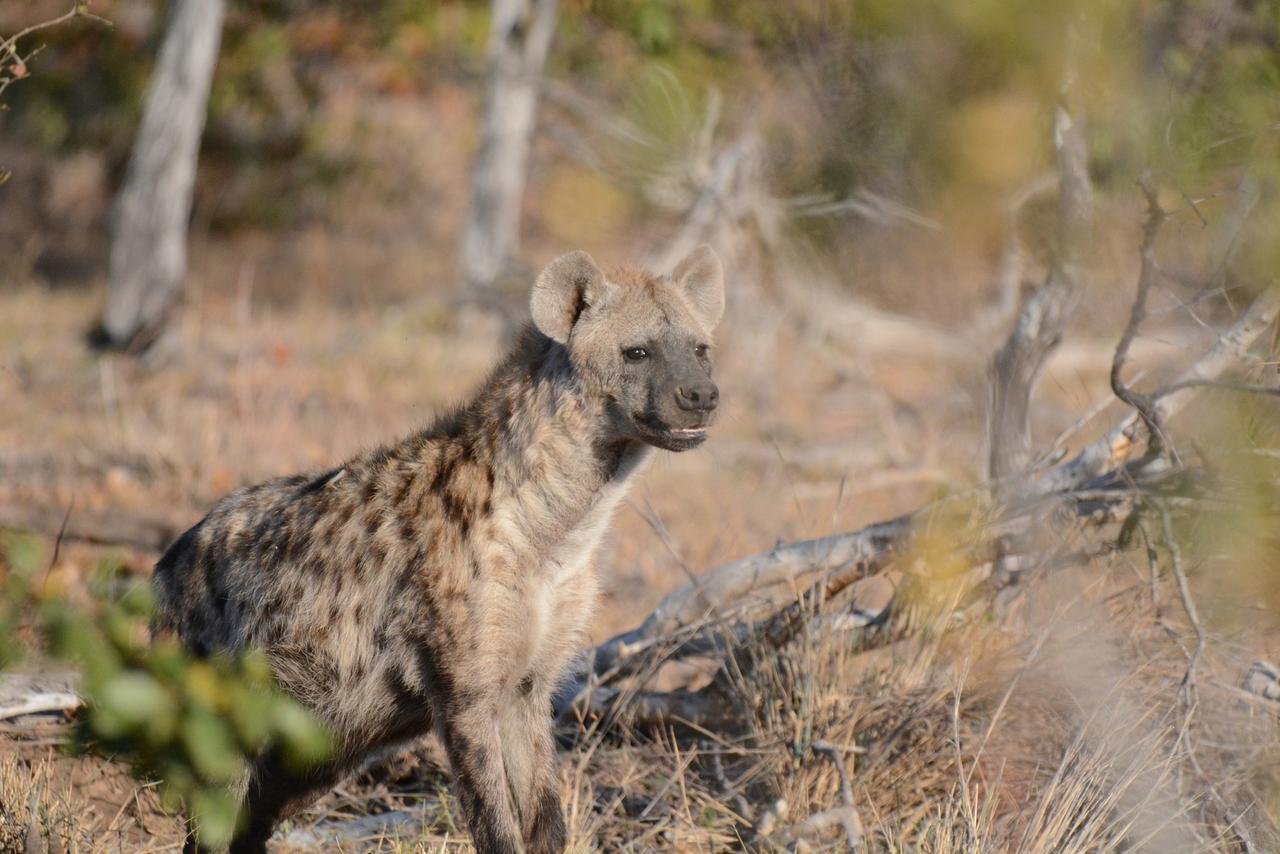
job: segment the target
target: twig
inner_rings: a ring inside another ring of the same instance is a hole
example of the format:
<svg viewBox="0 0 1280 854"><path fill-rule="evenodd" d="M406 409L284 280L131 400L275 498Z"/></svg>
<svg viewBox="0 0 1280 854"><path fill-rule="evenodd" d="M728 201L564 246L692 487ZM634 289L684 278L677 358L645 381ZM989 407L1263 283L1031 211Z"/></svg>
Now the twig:
<svg viewBox="0 0 1280 854"><path fill-rule="evenodd" d="M1160 515L1164 539L1170 554L1170 564L1176 580L1180 598L1184 609L1196 635L1197 641L1196 646L1190 655L1183 681L1184 689L1187 693L1189 708L1194 695L1196 670L1206 645L1206 639L1189 586L1182 562L1181 551L1174 536L1169 510L1162 500L1156 499L1154 504Z"/></svg>
<svg viewBox="0 0 1280 854"><path fill-rule="evenodd" d="M75 18L85 18L109 27L113 26L111 21L88 11L88 0L75 0L71 9L60 16L30 25L11 36L0 41L0 62L7 60L19 68L23 68L21 74L14 68L14 76L0 76L0 95L14 82L26 76L25 66L39 50L39 48L23 56L19 51L17 45L20 40L39 31L57 26Z"/></svg>
<svg viewBox="0 0 1280 854"><path fill-rule="evenodd" d="M864 832L860 817L855 809L850 779L840 748L826 741L815 741L810 745L813 752L826 756L834 765L838 773L841 786L841 797L844 808L836 817L840 820L845 830L846 840L851 851L860 846Z"/></svg>
<svg viewBox="0 0 1280 854"><path fill-rule="evenodd" d="M184 527L168 519L116 509L109 509L92 513L82 512L72 515L30 505L0 504L0 529L23 529L55 535L61 540L81 541L102 545L124 546L150 552L162 552L181 532Z"/></svg>
<svg viewBox="0 0 1280 854"><path fill-rule="evenodd" d="M1116 397L1132 407L1140 416L1148 431L1148 453L1154 456L1167 449L1171 451L1162 423L1161 414L1153 398L1135 391L1123 382L1122 372L1129 355L1129 349L1145 316L1150 291L1158 274L1158 270L1154 255L1154 244L1166 216L1148 179L1144 176L1139 183L1147 201L1147 219L1143 227L1143 238L1140 250L1140 268L1136 294L1126 326L1116 347L1110 374L1110 385Z"/></svg>
<svg viewBox="0 0 1280 854"><path fill-rule="evenodd" d="M846 830L846 840L857 840L849 843L851 849L860 848L863 831L860 817L854 808L842 806L814 813L802 821L783 830L768 841L784 846L792 844L805 837L820 834L837 824Z"/></svg>
<svg viewBox="0 0 1280 854"><path fill-rule="evenodd" d="M43 587L47 583L49 576L58 561L63 540L66 534L68 524L75 504L74 495L69 502L61 523L54 543L54 547L51 559L48 563L41 583Z"/></svg>

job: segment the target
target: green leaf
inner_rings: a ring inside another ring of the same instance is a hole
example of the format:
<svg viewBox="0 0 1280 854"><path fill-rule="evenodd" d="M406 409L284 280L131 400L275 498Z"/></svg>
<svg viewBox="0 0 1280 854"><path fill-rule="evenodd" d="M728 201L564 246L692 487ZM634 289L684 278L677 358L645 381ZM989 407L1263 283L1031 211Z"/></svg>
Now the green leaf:
<svg viewBox="0 0 1280 854"><path fill-rule="evenodd" d="M94 699L98 710L109 712L131 730L156 725L163 729L170 728L176 710L172 696L149 674L135 670L128 670L120 673L108 681Z"/></svg>
<svg viewBox="0 0 1280 854"><path fill-rule="evenodd" d="M255 752L263 746L271 734L272 721L271 714L276 698L272 693L267 693L250 686L234 684L230 686L230 715L240 741L249 752Z"/></svg>
<svg viewBox="0 0 1280 854"><path fill-rule="evenodd" d="M279 737L287 762L296 768L304 768L324 760L332 754L334 746L332 736L307 710L290 698L278 695L272 713L273 728Z"/></svg>
<svg viewBox="0 0 1280 854"><path fill-rule="evenodd" d="M226 790L199 790L190 797L188 804L196 830L196 834L204 848L215 848L228 844L235 829L236 815L236 804Z"/></svg>
<svg viewBox="0 0 1280 854"><path fill-rule="evenodd" d="M182 742L194 768L201 778L212 783L229 783L242 769L245 762L227 722L203 710L194 709L189 711L182 725Z"/></svg>
<svg viewBox="0 0 1280 854"><path fill-rule="evenodd" d="M36 536L24 533L10 532L3 535L2 542L6 560L15 575L25 579L34 574L45 562L43 542Z"/></svg>

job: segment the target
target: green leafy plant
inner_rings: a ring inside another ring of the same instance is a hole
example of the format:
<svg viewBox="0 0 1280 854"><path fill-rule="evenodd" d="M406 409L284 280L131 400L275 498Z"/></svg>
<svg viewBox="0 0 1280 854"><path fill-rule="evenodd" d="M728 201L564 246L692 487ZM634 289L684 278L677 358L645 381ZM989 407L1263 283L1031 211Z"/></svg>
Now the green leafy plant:
<svg viewBox="0 0 1280 854"><path fill-rule="evenodd" d="M4 576L0 614L0 663L12 664L28 651L18 639L24 627L42 653L77 667L82 674L81 691L86 703L79 716L70 747L73 752L96 752L129 762L140 777L160 780L162 799L170 808L185 804L203 843L213 846L227 843L235 829L236 807L230 787L245 771L249 759L270 746L281 750L286 760L302 769L326 758L332 750L332 738L305 708L276 688L269 664L259 652L196 659L173 638L151 639L148 627L155 605L148 583L134 580L112 595L92 584L89 604L80 604L42 584L38 574L44 562L41 541L24 535L11 535L3 542Z"/></svg>

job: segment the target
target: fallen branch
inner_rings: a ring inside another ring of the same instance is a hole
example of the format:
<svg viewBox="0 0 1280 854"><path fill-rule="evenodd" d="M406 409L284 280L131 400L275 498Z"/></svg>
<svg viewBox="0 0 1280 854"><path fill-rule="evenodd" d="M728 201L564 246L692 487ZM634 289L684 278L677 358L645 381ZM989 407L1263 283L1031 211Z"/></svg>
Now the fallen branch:
<svg viewBox="0 0 1280 854"><path fill-rule="evenodd" d="M741 608L742 600L782 586L788 594L796 586L807 586L816 575L837 567L858 566L864 573L880 568L905 540L910 530L911 516L873 525L856 532L778 545L769 552L750 556L715 569L666 597L640 626L612 638L593 650L591 668L597 675L611 670L623 659L633 656L664 640L682 628L724 615L727 610Z"/></svg>
<svg viewBox="0 0 1280 854"><path fill-rule="evenodd" d="M0 720L6 720L21 716L59 711L63 712L70 711L80 708L83 704L83 700L75 694L60 692L44 692L33 694L25 698L21 702L11 705L0 707Z"/></svg>
<svg viewBox="0 0 1280 854"><path fill-rule="evenodd" d="M670 645L704 652L719 648L713 637L740 642L753 633L750 627L726 627L772 603L776 620L787 622L786 610L776 611L780 592L790 596L797 587L808 588L821 578L833 594L854 580L880 571L902 553L916 522L938 509L936 505L853 532L775 546L772 550L723 565L668 595L640 625L592 649L573 692L592 714L609 714L623 702L637 702L635 722L665 722L682 720L702 726L711 725L729 711L721 701L686 692L631 694L599 685L635 671L633 659L648 650ZM969 556L976 564L995 539L1012 536L1062 502L1074 499L1079 512L1091 521L1114 522L1135 506L1134 478L1170 475L1169 465L1150 460L1152 471L1130 470L1124 478L1112 478L1142 445L1143 421L1135 413L1061 466L1026 475L1028 483L1022 493L1028 499L986 529L989 540ZM1249 349L1280 314L1280 286L1263 291L1242 315L1174 384L1187 383L1171 394L1153 394L1161 418L1167 421L1186 406L1200 387L1244 362Z"/></svg>
<svg viewBox="0 0 1280 854"><path fill-rule="evenodd" d="M1171 392L1159 391L1154 394L1158 418L1165 424L1179 413L1193 399L1199 389L1209 386L1224 374L1245 362L1248 350L1280 315L1280 285L1272 284L1261 292L1238 320L1218 338L1212 347L1170 384ZM1036 479L1034 490L1038 496L1069 492L1101 474L1119 468L1142 442L1142 419L1135 413L1127 417L1109 433L1084 449L1067 464L1046 472Z"/></svg>

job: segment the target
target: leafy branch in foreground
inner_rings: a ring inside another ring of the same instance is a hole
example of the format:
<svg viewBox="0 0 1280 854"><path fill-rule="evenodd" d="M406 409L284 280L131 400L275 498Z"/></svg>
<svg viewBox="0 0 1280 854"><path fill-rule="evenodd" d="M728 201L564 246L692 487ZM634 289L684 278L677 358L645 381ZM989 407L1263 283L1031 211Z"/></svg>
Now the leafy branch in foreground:
<svg viewBox="0 0 1280 854"><path fill-rule="evenodd" d="M325 759L332 750L330 737L305 708L276 689L269 664L260 654L194 658L171 637L151 640L148 625L154 607L150 587L143 581L134 582L114 597L92 584L90 602L84 606L49 590L39 580L43 558L40 541L24 536L9 536L0 552L4 598L0 610L0 666L15 663L26 650L14 639L22 627L46 641L41 651L76 666L82 674L78 692L85 700L69 746L74 753L93 752L128 761L140 777L160 780L162 800L172 808L184 802L203 845L225 845L236 826L236 804L229 787L246 772L247 759L270 747L281 750L287 762L303 768Z"/></svg>

